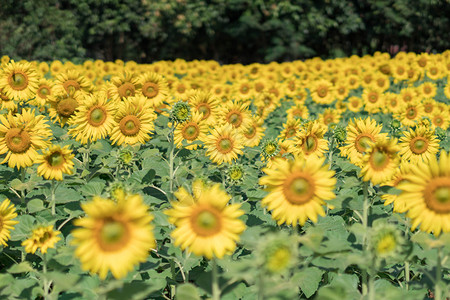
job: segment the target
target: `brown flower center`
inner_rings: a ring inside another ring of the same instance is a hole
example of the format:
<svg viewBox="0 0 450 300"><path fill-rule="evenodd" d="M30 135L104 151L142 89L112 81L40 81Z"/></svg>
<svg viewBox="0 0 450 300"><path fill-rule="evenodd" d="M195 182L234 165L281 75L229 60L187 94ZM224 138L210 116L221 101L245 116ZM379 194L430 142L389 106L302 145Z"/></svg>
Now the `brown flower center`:
<svg viewBox="0 0 450 300"><path fill-rule="evenodd" d="M189 140L195 140L198 136L200 132L199 133L199 128L196 122L191 122L187 124L186 124L183 129L182 131L182 135L184 139Z"/></svg>
<svg viewBox="0 0 450 300"><path fill-rule="evenodd" d="M78 102L74 99L70 97L62 100L57 104L56 110L59 115L63 117L68 118L73 115L78 106Z"/></svg>
<svg viewBox="0 0 450 300"><path fill-rule="evenodd" d="M428 140L423 137L418 136L418 137L413 138L409 143L410 149L414 154L421 154L425 152L428 148L429 143Z"/></svg>
<svg viewBox="0 0 450 300"><path fill-rule="evenodd" d="M50 94L50 87L47 85L42 85L38 88L37 93L38 94L40 98L46 99Z"/></svg>
<svg viewBox="0 0 450 300"><path fill-rule="evenodd" d="M132 83L128 82L124 82L118 89L118 93L121 98L125 98L136 95L135 94L135 87Z"/></svg>
<svg viewBox="0 0 450 300"><path fill-rule="evenodd" d="M295 205L301 205L311 201L314 195L315 189L315 184L313 179L310 175L303 172L299 172L290 174L283 185L283 192L288 202Z"/></svg>
<svg viewBox="0 0 450 300"><path fill-rule="evenodd" d="M409 119L414 119L417 115L417 111L415 107L409 107L408 109L407 107L406 113L406 117Z"/></svg>
<svg viewBox="0 0 450 300"><path fill-rule="evenodd" d="M317 149L318 145L318 139L316 136L312 135L308 135L305 139L305 140L302 146L303 148L304 153L308 155L308 154L312 153Z"/></svg>
<svg viewBox="0 0 450 300"><path fill-rule="evenodd" d="M88 113L88 123L93 126L96 127L100 126L105 122L107 117L107 113L104 107L100 106L95 106L91 108Z"/></svg>
<svg viewBox="0 0 450 300"><path fill-rule="evenodd" d="M254 125L250 127L249 128L245 133L244 132L245 137L249 139L253 138L256 134L257 133L256 126Z"/></svg>
<svg viewBox="0 0 450 300"><path fill-rule="evenodd" d="M62 84L67 93L72 93L77 90L80 90L80 86L78 82L74 80L67 80Z"/></svg>
<svg viewBox="0 0 450 300"><path fill-rule="evenodd" d="M222 222L220 212L216 208L209 206L204 205L198 208L192 215L190 219L190 224L191 222L192 229L197 235L205 237L212 236L221 231L222 226Z"/></svg>
<svg viewBox="0 0 450 300"><path fill-rule="evenodd" d="M159 86L155 83L151 82L147 82L143 84L142 91L143 95L147 97L148 98L153 98L157 96L159 92Z"/></svg>
<svg viewBox="0 0 450 300"><path fill-rule="evenodd" d="M374 137L371 135L366 133L362 133L356 137L355 142L355 147L358 152L363 153L370 147L370 143L375 141Z"/></svg>
<svg viewBox="0 0 450 300"><path fill-rule="evenodd" d="M379 149L374 149L374 150L371 155L369 160L372 167L374 169L377 171L383 170L389 164L390 160L389 155Z"/></svg>
<svg viewBox="0 0 450 300"><path fill-rule="evenodd" d="M5 136L6 144L9 150L14 153L23 153L27 151L30 147L31 145L31 140L30 136L28 132L20 128L13 128L9 129Z"/></svg>
<svg viewBox="0 0 450 300"><path fill-rule="evenodd" d="M59 151L55 151L46 157L46 159L48 163L51 167L57 167L61 166L64 162L64 158L63 154Z"/></svg>
<svg viewBox="0 0 450 300"><path fill-rule="evenodd" d="M198 111L203 114L202 120L204 120L208 118L211 113L211 109L209 105L205 103L202 103L198 105L197 108Z"/></svg>
<svg viewBox="0 0 450 300"><path fill-rule="evenodd" d="M327 87L324 87L322 86L317 89L317 93L321 98L326 97L326 96L328 92L328 91Z"/></svg>
<svg viewBox="0 0 450 300"><path fill-rule="evenodd" d="M19 71L15 71L8 79L9 85L12 89L20 91L20 90L24 90L28 85L29 81L28 80L28 76L25 72Z"/></svg>
<svg viewBox="0 0 450 300"><path fill-rule="evenodd" d="M228 122L228 123L232 124L235 128L237 128L242 124L243 118L241 112L235 110L231 110L227 115L226 118Z"/></svg>
<svg viewBox="0 0 450 300"><path fill-rule="evenodd" d="M233 149L233 142L230 138L226 137L219 139L216 143L216 147L219 152L223 154L226 154L232 151Z"/></svg>
<svg viewBox="0 0 450 300"><path fill-rule="evenodd" d="M126 136L132 136L136 135L139 131L141 127L141 122L136 116L132 115L128 115L123 118L122 119L119 124L120 131Z"/></svg>
<svg viewBox="0 0 450 300"><path fill-rule="evenodd" d="M107 252L111 252L119 250L124 248L130 239L130 231L127 224L121 220L117 220L110 218L102 222L97 230L97 234L96 235L98 243L101 249Z"/></svg>
<svg viewBox="0 0 450 300"><path fill-rule="evenodd" d="M444 214L450 213L450 177L437 177L439 178L434 178L429 182L425 188L423 194L427 207L437 213Z"/></svg>

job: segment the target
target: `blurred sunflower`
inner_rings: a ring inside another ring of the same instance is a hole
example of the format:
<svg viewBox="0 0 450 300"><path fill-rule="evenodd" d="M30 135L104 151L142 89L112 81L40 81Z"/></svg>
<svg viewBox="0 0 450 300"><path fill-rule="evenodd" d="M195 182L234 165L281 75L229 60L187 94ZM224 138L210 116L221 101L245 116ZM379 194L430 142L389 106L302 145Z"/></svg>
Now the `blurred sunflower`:
<svg viewBox="0 0 450 300"><path fill-rule="evenodd" d="M424 109L422 103L421 103L417 101L412 101L414 102L409 103L404 107L402 109L397 115L403 125L412 127L416 125L422 118L424 115Z"/></svg>
<svg viewBox="0 0 450 300"><path fill-rule="evenodd" d="M363 107L363 100L359 97L353 96L348 99L347 107L348 109L349 110L356 113L360 112Z"/></svg>
<svg viewBox="0 0 450 300"><path fill-rule="evenodd" d="M253 116L251 125L245 130L242 132L243 140L243 144L248 147L255 147L259 145L262 138L265 134L264 133L264 129L262 126L263 122L264 121L257 117L258 116Z"/></svg>
<svg viewBox="0 0 450 300"><path fill-rule="evenodd" d="M193 196L182 187L175 194L178 200L171 203L172 208L165 211L165 214L169 216L169 221L174 224L177 228L170 234L175 240L174 244L183 250L187 250L199 256L204 256L209 259L216 257L220 259L225 255L232 254L236 247L236 243L239 239L239 235L245 230L245 223L238 218L245 213L240 208L240 204L228 204L230 197L224 190L220 188L220 184L207 185L198 179L192 184Z"/></svg>
<svg viewBox="0 0 450 300"><path fill-rule="evenodd" d="M328 152L328 141L323 137L327 131L327 127L316 120L315 121L311 121L303 125L301 129L296 135L294 139L294 143L296 146L294 149L295 153L299 155L322 157L327 150Z"/></svg>
<svg viewBox="0 0 450 300"><path fill-rule="evenodd" d="M52 90L54 85L53 81L43 78L42 77L39 81L38 86L36 93L36 97L28 102L31 104L36 106L40 108L44 108L47 103L48 99L52 94Z"/></svg>
<svg viewBox="0 0 450 300"><path fill-rule="evenodd" d="M59 123L62 128L72 116L73 117L78 109L79 105L83 102L84 96L83 92L77 91L73 91L68 93L60 86L56 86L52 93L48 99L50 106L48 110L48 114L53 121Z"/></svg>
<svg viewBox="0 0 450 300"><path fill-rule="evenodd" d="M10 61L7 65L3 67L3 71L0 75L0 88L7 97L13 100L20 101L26 101L35 97L35 94L38 87L38 78L37 73L34 67L31 63L27 62L18 62Z"/></svg>
<svg viewBox="0 0 450 300"><path fill-rule="evenodd" d="M401 161L400 164L392 178L389 180L384 182L382 185L384 185L397 188L400 183L407 181L406 177L411 171L412 164L405 161ZM399 198L397 194L385 194L380 196L384 203L385 207L393 202L393 211L398 213L402 213L406 212L406 203L404 198Z"/></svg>
<svg viewBox="0 0 450 300"><path fill-rule="evenodd" d="M311 83L310 92L311 97L313 101L319 104L330 104L335 100L333 84L326 80L322 79L318 80Z"/></svg>
<svg viewBox="0 0 450 300"><path fill-rule="evenodd" d="M137 264L146 260L150 250L156 246L154 235L152 234L153 227L150 223L153 219L152 215L148 212L149 208L144 203L140 195L127 195L123 201L114 202L113 200L106 199L99 197L94 197L92 201L80 205L87 216L80 219L75 220L74 224L79 227L71 232L74 238L72 244L76 246L75 255L80 259L83 269L99 275L101 279L105 279L109 270L116 279L124 278L133 268Z"/></svg>
<svg viewBox="0 0 450 300"><path fill-rule="evenodd" d="M31 237L24 241L20 244L25 247L25 252L34 254L37 250L39 248L42 254L45 254L49 248L55 248L55 244L62 238L58 236L61 232L53 230L53 224L48 226L40 226L36 228L32 231Z"/></svg>
<svg viewBox="0 0 450 300"><path fill-rule="evenodd" d="M115 123L110 134L110 138L113 144L122 145L123 143L132 145L138 143L144 144L151 138L150 133L154 128L153 120L155 120L156 116L152 108L145 97L141 95L142 96L129 97L125 100L119 103L115 117Z"/></svg>
<svg viewBox="0 0 450 300"><path fill-rule="evenodd" d="M120 75L111 77L111 83L108 88L108 93L111 97L114 102L118 103L118 101L123 100L129 97L133 97L137 93L139 88L141 87L139 79L135 74L129 71L126 71Z"/></svg>
<svg viewBox="0 0 450 300"><path fill-rule="evenodd" d="M62 72L55 76L54 85L61 85L67 93L71 93L76 91L80 91L85 93L89 93L93 91L93 87L90 81L88 80L77 71L73 69L72 69Z"/></svg>
<svg viewBox="0 0 450 300"><path fill-rule="evenodd" d="M13 100L6 95L0 87L0 105L1 103L0 109L4 110L3 109L13 112L17 109L17 102Z"/></svg>
<svg viewBox="0 0 450 300"><path fill-rule="evenodd" d="M105 138L111 131L114 125L114 117L116 110L116 105L112 102L108 100L105 92L96 92L96 93L85 96L83 103L78 107L76 112L68 122L70 126L68 133L78 141L83 144Z"/></svg>
<svg viewBox="0 0 450 300"><path fill-rule="evenodd" d="M212 125L216 121L217 115L219 111L219 99L212 95L211 93L203 91L195 91L190 97L189 103L193 111L199 111L202 115L202 121L205 121L208 125Z"/></svg>
<svg viewBox="0 0 450 300"><path fill-rule="evenodd" d="M325 201L335 198L334 189L336 182L334 175L334 171L329 170L328 165L324 165L324 158L311 157L307 159L298 156L295 160L275 159L271 168L264 168L263 171L267 174L259 179L259 184L267 186L268 195L262 199L262 205L272 212L272 218L276 220L279 225L284 224L295 226L299 223L302 227L308 218L317 223L318 215L325 216L325 212L323 208Z"/></svg>
<svg viewBox="0 0 450 300"><path fill-rule="evenodd" d="M251 113L248 108L250 103L246 103L238 101L229 101L221 107L218 113L218 119L223 123L227 123L233 126L233 128L240 130L241 132L247 130L251 125L252 121L251 117Z"/></svg>
<svg viewBox="0 0 450 300"><path fill-rule="evenodd" d="M168 96L169 94L169 90L168 83L162 75L152 72L147 72L140 75L139 78L139 83L141 87L141 92L144 97L146 97L151 104L151 106L155 108L161 106Z"/></svg>
<svg viewBox="0 0 450 300"><path fill-rule="evenodd" d="M291 107L286 111L287 115L286 119L293 119L291 118L302 119L308 119L309 115L309 112L307 106L302 103L296 103L295 105Z"/></svg>
<svg viewBox="0 0 450 300"><path fill-rule="evenodd" d="M204 141L204 145L207 150L206 153L210 158L214 162L220 165L224 162L230 163L239 157L237 156L244 153L240 150L244 147L243 143L243 139L241 133L237 130L233 128L231 124L225 124L223 125L214 127Z"/></svg>
<svg viewBox="0 0 450 300"><path fill-rule="evenodd" d="M15 228L13 226L19 223L18 221L12 220L17 217L16 209L14 205L12 204L11 203L9 199L6 199L1 202L0 207L0 244L4 246L5 248L7 245L7 241L9 240L10 236L10 230L12 230Z"/></svg>
<svg viewBox="0 0 450 300"><path fill-rule="evenodd" d="M39 165L37 169L37 174L49 180L53 179L61 181L63 180L63 173L69 175L73 174L74 163L73 162L74 155L67 145L61 148L61 146L53 145L46 150L40 155L36 158L35 163Z"/></svg>
<svg viewBox="0 0 450 300"><path fill-rule="evenodd" d="M412 219L411 231L420 225L420 229L429 233L433 232L434 236L439 236L441 232L446 233L450 231L450 153L441 150L439 161L434 155L427 163L423 162L419 162L415 165L411 166L411 171L406 177L406 181L400 183L397 188L401 190L398 200L406 203L407 217Z"/></svg>

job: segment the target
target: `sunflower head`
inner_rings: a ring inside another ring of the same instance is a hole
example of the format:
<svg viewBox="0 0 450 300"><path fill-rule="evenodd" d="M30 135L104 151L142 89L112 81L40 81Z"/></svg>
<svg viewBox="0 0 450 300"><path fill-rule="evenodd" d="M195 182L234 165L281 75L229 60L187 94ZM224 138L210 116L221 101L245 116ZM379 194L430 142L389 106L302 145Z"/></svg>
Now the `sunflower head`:
<svg viewBox="0 0 450 300"><path fill-rule="evenodd" d="M129 193L129 187L126 186L123 182L119 181L114 181L116 182L113 182L108 186L107 191L109 194L111 199L117 201L115 202L123 201Z"/></svg>
<svg viewBox="0 0 450 300"><path fill-rule="evenodd" d="M265 159L270 159L270 158L275 156L280 152L280 148L277 141L272 139L271 139L263 142L261 148L261 153Z"/></svg>
<svg viewBox="0 0 450 300"><path fill-rule="evenodd" d="M230 182L231 184L236 185L234 184L239 184L243 182L245 177L245 172L242 164L232 164L227 171L227 178Z"/></svg>
<svg viewBox="0 0 450 300"><path fill-rule="evenodd" d="M24 246L27 253L35 253L39 247L41 253L45 254L49 248L55 248L55 244L61 239L58 235L62 232L53 229L53 224L48 226L40 226L36 228L32 231L31 237L26 240L22 242L22 246Z"/></svg>
<svg viewBox="0 0 450 300"><path fill-rule="evenodd" d="M369 244L369 248L371 252L374 257L380 260L388 260L393 259L404 253L405 249L405 240L401 233L394 224L388 224L384 222L381 222L372 227Z"/></svg>
<svg viewBox="0 0 450 300"><path fill-rule="evenodd" d="M190 119L191 116L191 112L190 107L187 102L179 101L173 105L171 112L171 119L175 122L182 123Z"/></svg>

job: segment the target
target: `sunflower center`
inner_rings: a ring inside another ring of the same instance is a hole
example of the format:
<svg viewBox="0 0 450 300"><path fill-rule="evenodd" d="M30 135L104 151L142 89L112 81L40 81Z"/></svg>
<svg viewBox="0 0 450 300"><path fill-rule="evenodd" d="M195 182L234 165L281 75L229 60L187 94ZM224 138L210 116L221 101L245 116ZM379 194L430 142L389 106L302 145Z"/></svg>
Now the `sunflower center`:
<svg viewBox="0 0 450 300"><path fill-rule="evenodd" d="M274 154L277 150L277 146L274 144L270 143L266 145L264 149L267 154L268 156L269 154L269 156Z"/></svg>
<svg viewBox="0 0 450 300"><path fill-rule="evenodd" d="M378 99L378 95L373 93L371 93L368 98L369 102L374 103L376 103Z"/></svg>
<svg viewBox="0 0 450 300"><path fill-rule="evenodd" d="M6 142L6 144L9 150L14 153L23 153L27 151L30 147L31 145L31 140L30 135L26 131L19 128L13 128L9 130L8 131L5 136Z"/></svg>
<svg viewBox="0 0 450 300"><path fill-rule="evenodd" d="M96 107L91 108L90 112L89 113L88 121L90 125L97 127L101 125L105 122L106 118L106 112L104 108L96 106Z"/></svg>
<svg viewBox="0 0 450 300"><path fill-rule="evenodd" d="M438 126L442 125L443 121L443 119L439 116L437 116L433 118L433 123Z"/></svg>
<svg viewBox="0 0 450 300"><path fill-rule="evenodd" d="M283 186L283 192L286 198L291 204L298 205L304 204L308 202L313 198L315 190L315 185L310 175L300 172L298 173L291 174L289 178L287 178Z"/></svg>
<svg viewBox="0 0 450 300"><path fill-rule="evenodd" d="M242 116L240 112L234 111L230 111L232 112L228 113L227 118L228 122L233 125L233 126L237 128L238 127L242 124Z"/></svg>
<svg viewBox="0 0 450 300"><path fill-rule="evenodd" d="M38 89L37 93L40 97L44 99L47 98L47 97L50 93L50 88L47 86L42 86Z"/></svg>
<svg viewBox="0 0 450 300"><path fill-rule="evenodd" d="M317 90L317 95L318 93L319 97L324 97L326 96L328 91L326 87L319 87Z"/></svg>
<svg viewBox="0 0 450 300"><path fill-rule="evenodd" d="M158 95L159 91L159 89L158 85L152 82L147 82L143 85L142 90L143 95L147 97L148 98L153 98Z"/></svg>
<svg viewBox="0 0 450 300"><path fill-rule="evenodd" d="M378 149L375 149L373 153L371 155L370 160L372 167L376 170L383 170L389 162L389 155L383 152Z"/></svg>
<svg viewBox="0 0 450 300"><path fill-rule="evenodd" d="M39 238L39 243L41 244L45 243L49 238L50 240L51 235L47 232L45 232L42 237Z"/></svg>
<svg viewBox="0 0 450 300"><path fill-rule="evenodd" d="M201 236L207 237L213 235L217 233L221 230L222 226L220 213L216 209L212 207L203 207L193 214L191 218L191 224L194 232Z"/></svg>
<svg viewBox="0 0 450 300"><path fill-rule="evenodd" d="M233 169L230 173L230 177L231 179L236 181L237 180L241 179L243 177L243 173L241 169L237 168Z"/></svg>
<svg viewBox="0 0 450 300"><path fill-rule="evenodd" d="M74 80L66 80L63 84L64 89L69 93L72 93L77 90L80 90L80 86L78 82Z"/></svg>
<svg viewBox="0 0 450 300"><path fill-rule="evenodd" d="M431 88L427 86L427 87L424 88L424 92L427 94L431 93Z"/></svg>
<svg viewBox="0 0 450 300"><path fill-rule="evenodd" d="M68 118L73 115L78 106L78 102L75 99L71 98L66 98L68 99L61 100L57 105L56 110L60 116L67 118Z"/></svg>
<svg viewBox="0 0 450 300"><path fill-rule="evenodd" d="M425 188L424 193L424 197L426 204L429 208L435 212L445 214L450 213L450 177L440 177L436 178L433 178L428 184Z"/></svg>
<svg viewBox="0 0 450 300"><path fill-rule="evenodd" d="M183 136L186 140L193 140L197 138L199 134L199 129L197 124L193 123L189 123L184 127Z"/></svg>
<svg viewBox="0 0 450 300"><path fill-rule="evenodd" d="M306 137L303 147L305 154L308 154L314 152L317 148L318 146L317 141L317 137L313 136L314 135L310 135Z"/></svg>
<svg viewBox="0 0 450 300"><path fill-rule="evenodd" d="M256 134L256 130L255 126L253 126L249 128L244 134L248 139L253 138Z"/></svg>
<svg viewBox="0 0 450 300"><path fill-rule="evenodd" d="M431 104L426 104L424 107L425 112L427 113L431 113L433 110L433 105Z"/></svg>
<svg viewBox="0 0 450 300"><path fill-rule="evenodd" d="M99 231L99 243L101 248L106 251L112 251L120 249L124 247L129 238L129 231L126 225L122 222L110 219L106 221L101 227Z"/></svg>
<svg viewBox="0 0 450 300"><path fill-rule="evenodd" d="M359 106L359 101L358 100L354 100L353 102L352 100L352 106L356 108L357 107Z"/></svg>
<svg viewBox="0 0 450 300"><path fill-rule="evenodd" d="M124 135L128 136L132 136L136 135L139 131L141 126L141 122L140 121L136 116L132 115L127 115L120 121L119 126L120 130Z"/></svg>
<svg viewBox="0 0 450 300"><path fill-rule="evenodd" d="M413 153L417 154L421 154L425 152L427 150L428 146L428 142L425 138L421 137L416 137L410 141L410 148Z"/></svg>
<svg viewBox="0 0 450 300"><path fill-rule="evenodd" d="M333 122L333 117L329 115L328 115L324 117L324 124L327 125Z"/></svg>
<svg viewBox="0 0 450 300"><path fill-rule="evenodd" d="M217 143L217 150L222 153L225 154L226 154L232 151L233 147L233 143L231 139L229 138L221 138Z"/></svg>
<svg viewBox="0 0 450 300"><path fill-rule="evenodd" d="M275 272L279 272L285 269L288 265L291 259L291 253L290 249L284 246L281 246L272 253L271 252L269 257L268 257L266 266L268 270L275 273Z"/></svg>
<svg viewBox="0 0 450 300"><path fill-rule="evenodd" d="M28 85L28 76L24 73L14 73L10 78L9 82L11 87L15 90L21 90L25 89Z"/></svg>
<svg viewBox="0 0 450 300"><path fill-rule="evenodd" d="M124 82L118 89L118 93L121 98L125 98L136 95L135 94L135 88L133 84L129 82Z"/></svg>
<svg viewBox="0 0 450 300"><path fill-rule="evenodd" d="M53 153L47 157L47 161L51 167L57 167L63 164L64 160L64 158L61 152L58 151Z"/></svg>
<svg viewBox="0 0 450 300"><path fill-rule="evenodd" d="M203 114L203 118L201 119L203 120L209 117L209 116L211 112L209 105L205 104L200 104L197 109L198 109L199 112Z"/></svg>
<svg viewBox="0 0 450 300"><path fill-rule="evenodd" d="M376 248L377 254L381 255L386 254L392 253L395 250L396 246L396 241L393 235L390 234L385 236L377 243Z"/></svg>
<svg viewBox="0 0 450 300"><path fill-rule="evenodd" d="M409 119L414 119L416 117L417 113L416 109L413 107L411 107L407 109L406 117Z"/></svg>

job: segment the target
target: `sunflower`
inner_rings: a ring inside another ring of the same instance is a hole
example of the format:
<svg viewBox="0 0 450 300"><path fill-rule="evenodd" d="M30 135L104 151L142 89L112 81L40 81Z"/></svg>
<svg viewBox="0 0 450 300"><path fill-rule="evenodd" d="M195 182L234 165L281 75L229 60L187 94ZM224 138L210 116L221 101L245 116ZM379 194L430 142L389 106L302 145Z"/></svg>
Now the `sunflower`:
<svg viewBox="0 0 450 300"><path fill-rule="evenodd" d="M424 83L417 87L418 93L424 98L434 98L436 95L437 91L437 87L436 83L430 82L424 82Z"/></svg>
<svg viewBox="0 0 450 300"><path fill-rule="evenodd" d="M4 110L3 109L13 112L17 110L17 103L6 95L0 87L0 105L1 103L0 109Z"/></svg>
<svg viewBox="0 0 450 300"><path fill-rule="evenodd" d="M448 129L450 125L450 121L448 117L448 110L442 111L436 110L431 116L431 121L433 126L443 128L441 129L446 130Z"/></svg>
<svg viewBox="0 0 450 300"><path fill-rule="evenodd" d="M166 80L162 75L152 72L147 72L139 76L139 82L141 86L141 91L142 95L146 97L151 104L151 106L155 108L161 106L168 96L169 94L169 88L168 84Z"/></svg>
<svg viewBox="0 0 450 300"><path fill-rule="evenodd" d="M99 197L94 197L92 201L81 205L82 209L86 212L87 216L74 221L75 226L81 227L71 231L74 238L72 242L76 247L75 254L80 260L83 269L99 275L101 279L105 279L109 270L116 279L125 277L129 271L131 271L135 265L146 260L150 250L156 246L154 236L152 232L153 228L151 224L153 217L148 211L148 206L144 204L141 195L129 195L122 201L115 202L112 200Z"/></svg>
<svg viewBox="0 0 450 300"><path fill-rule="evenodd" d="M78 109L79 105L83 102L84 96L83 92L79 91L72 91L68 93L60 86L56 86L52 94L48 99L50 106L47 112L54 122L58 122L62 128L72 116L73 117Z"/></svg>
<svg viewBox="0 0 450 300"><path fill-rule="evenodd" d="M177 147L179 148L183 147L183 141L184 141L191 145L184 146L186 149L193 150L197 149L198 144L190 144L196 141L204 141L208 133L209 127L202 119L203 115L198 112L193 112L190 119L182 123L178 124L174 132L174 141Z"/></svg>
<svg viewBox="0 0 450 300"><path fill-rule="evenodd" d="M93 91L93 87L90 81L89 81L77 71L72 69L66 71L63 73L59 73L55 78L54 85L61 85L68 94L75 91L80 91L85 93L89 93Z"/></svg>
<svg viewBox="0 0 450 300"><path fill-rule="evenodd" d="M9 199L6 199L1 202L0 207L0 244L4 246L5 248L7 245L7 241L9 240L10 236L10 230L12 230L15 228L13 226L20 222L12 220L17 217L16 209L14 205L12 204L11 203Z"/></svg>
<svg viewBox="0 0 450 300"><path fill-rule="evenodd" d="M287 115L287 119L297 118L298 119L308 119L309 115L309 112L307 106L302 103L298 103L286 110Z"/></svg>
<svg viewBox="0 0 450 300"><path fill-rule="evenodd" d="M42 108L46 105L48 98L51 96L53 87L54 85L53 81L45 79L46 78L42 78L39 80L38 87L36 93L36 97L28 102L31 104L41 108Z"/></svg>
<svg viewBox="0 0 450 300"><path fill-rule="evenodd" d="M347 138L344 146L340 147L341 155L344 155L348 157L352 163L358 166L361 166L363 154L369 149L371 142L374 142L378 139L387 137L387 133L380 133L382 126L377 124L375 120L369 118L363 119L355 119L350 121L346 129L347 133Z"/></svg>
<svg viewBox="0 0 450 300"><path fill-rule="evenodd" d="M300 130L301 128L301 124L302 124L301 120L292 118L288 118L286 122L286 123L283 124L283 129L278 136L278 138L283 139L288 139L295 136Z"/></svg>
<svg viewBox="0 0 450 300"><path fill-rule="evenodd" d="M361 172L360 176L362 176L364 181L371 181L374 185L382 183L392 178L395 174L400 162L400 159L398 155L399 147L396 139L382 138L370 143L370 147L362 158L361 168Z"/></svg>
<svg viewBox="0 0 450 300"><path fill-rule="evenodd" d="M334 93L334 89L333 85L329 81L323 79L313 82L312 82L310 90L311 97L313 101L319 104L331 104L335 98Z"/></svg>
<svg viewBox="0 0 450 300"><path fill-rule="evenodd" d="M219 111L219 99L208 92L197 90L189 97L189 103L193 111L199 111L203 116L201 121L205 121L209 125L213 125L216 120L217 115Z"/></svg>
<svg viewBox="0 0 450 300"><path fill-rule="evenodd" d="M406 177L411 171L412 164L408 162L401 161L399 167L396 171L393 177L389 180L381 184L384 185L397 188L399 184L406 181ZM385 207L393 202L393 211L398 213L402 213L406 212L406 203L403 198L399 200L398 195L394 194L385 194L380 197L384 202Z"/></svg>
<svg viewBox="0 0 450 300"><path fill-rule="evenodd" d="M32 231L31 237L26 240L22 242L22 246L24 246L26 252L34 254L39 247L41 252L40 253L45 254L49 248L55 248L55 244L62 238L58 236L61 232L53 230L53 224L48 226L40 226L36 228Z"/></svg>
<svg viewBox="0 0 450 300"><path fill-rule="evenodd" d="M68 122L71 127L68 131L70 135L83 144L85 144L89 141L94 141L105 138L111 131L114 125L114 116L116 109L116 105L112 102L108 100L105 92L96 92L85 97L83 102L73 116Z"/></svg>
<svg viewBox="0 0 450 300"><path fill-rule="evenodd" d="M404 107L402 109L397 115L401 122L404 126L409 126L411 127L416 126L417 122L421 120L424 115L424 109L423 104L417 101L412 101L414 102L409 103Z"/></svg>
<svg viewBox="0 0 450 300"><path fill-rule="evenodd" d="M242 132L243 140L243 144L248 147L253 147L258 146L262 138L265 134L264 133L264 128L262 127L263 121L262 119L257 117L258 116L253 116L251 125L244 131Z"/></svg>
<svg viewBox="0 0 450 300"><path fill-rule="evenodd" d="M348 110L349 110L356 113L360 112L363 106L363 102L361 98L360 97L352 96L353 97L349 97L347 105Z"/></svg>
<svg viewBox="0 0 450 300"><path fill-rule="evenodd" d="M48 143L48 139L53 135L43 115L36 116L33 110L23 110L22 114L18 114L14 116L11 113L7 115L0 115L0 155L7 153L2 163L8 162L8 166L12 168L24 168L32 165L38 156L37 150L47 147Z"/></svg>
<svg viewBox="0 0 450 300"><path fill-rule="evenodd" d="M339 121L341 117L340 113L336 112L338 111L337 109L327 108L323 111L323 113L318 116L318 120L327 127L334 123L335 124L337 124Z"/></svg>
<svg viewBox="0 0 450 300"><path fill-rule="evenodd" d="M62 148L56 145L53 145L48 149L44 151L42 155L38 156L34 163L39 164L37 171L38 175L43 177L49 180L53 179L61 181L63 180L63 173L69 175L73 174L74 164L72 160L74 156L68 145Z"/></svg>
<svg viewBox="0 0 450 300"><path fill-rule="evenodd" d="M238 155L243 154L242 150L243 146L243 139L241 133L237 130L233 128L231 124L225 124L213 128L210 133L206 138L204 142L205 148L207 149L206 153L210 158L214 162L220 165L224 162L230 163L234 160L238 158Z"/></svg>
<svg viewBox="0 0 450 300"><path fill-rule="evenodd" d="M295 139L294 137L294 142L296 146L294 150L296 154L300 155L322 157L328 149L328 141L323 137L327 131L327 127L316 120L304 124L303 128L297 133Z"/></svg>
<svg viewBox="0 0 450 300"><path fill-rule="evenodd" d="M140 87L140 82L138 77L133 73L126 70L124 73L118 76L111 77L111 84L109 85L108 92L114 102L118 102L118 101L126 99L126 98L135 96Z"/></svg>
<svg viewBox="0 0 450 300"><path fill-rule="evenodd" d="M365 109L368 113L373 114L379 112L382 107L384 103L384 97L382 93L380 91L370 87L364 89L362 96L365 105Z"/></svg>
<svg viewBox="0 0 450 300"><path fill-rule="evenodd" d="M419 162L411 167L411 172L406 177L407 181L400 183L397 188L401 190L398 200L406 202L407 216L412 219L412 231L420 225L420 229L429 233L433 232L437 237L442 232L450 232L450 153L441 150L439 161L436 157L432 157L427 163L423 162Z"/></svg>
<svg viewBox="0 0 450 300"><path fill-rule="evenodd" d="M222 106L218 114L218 119L223 123L227 123L232 125L236 129L243 131L247 130L251 125L252 121L251 117L251 113L248 108L250 103L246 103L238 101L231 101Z"/></svg>
<svg viewBox="0 0 450 300"><path fill-rule="evenodd" d="M394 93L390 93L386 92L384 95L384 103L382 109L383 113L388 113L397 114L406 106L404 102L402 101L401 100L399 95Z"/></svg>
<svg viewBox="0 0 450 300"><path fill-rule="evenodd" d="M324 158L311 157L307 159L300 157L296 157L295 160L287 160L278 158L273 161L272 167L263 169L267 176L260 177L259 184L267 186L268 195L262 199L262 205L272 212L272 218L276 220L278 224L286 224L295 226L299 223L302 227L308 218L317 223L317 215L326 216L322 205L328 200L335 198L333 190L336 184L336 179L333 177L335 173L329 169L328 165L324 165Z"/></svg>
<svg viewBox="0 0 450 300"><path fill-rule="evenodd" d="M400 151L399 153L403 160L408 160L412 163L416 163L420 161L428 162L432 157L434 157L439 150L439 141L434 133L434 130L423 126L419 126L414 129L416 130L410 129L402 134L405 135L400 138Z"/></svg>
<svg viewBox="0 0 450 300"><path fill-rule="evenodd" d="M151 138L150 133L154 128L153 122L156 117L156 115L145 97L141 95L142 96L129 97L118 105L117 112L115 116L115 124L110 134L110 138L113 144L121 145L123 143L132 145L138 143L144 144Z"/></svg>
<svg viewBox="0 0 450 300"><path fill-rule="evenodd" d="M13 100L19 101L20 100L24 101L35 97L35 94L38 87L38 78L37 73L35 69L31 63L27 62L17 62L12 61L3 67L3 71L0 75L0 88L7 97Z"/></svg>
<svg viewBox="0 0 450 300"><path fill-rule="evenodd" d="M169 216L169 221L174 224L177 228L170 234L175 240L174 244L183 250L187 250L199 256L204 256L209 259L216 257L220 259L225 255L233 253L240 235L245 229L244 222L237 218L245 213L240 208L240 204L228 204L230 197L224 190L220 188L220 184L207 185L198 179L192 185L193 196L182 187L175 194L178 201L171 203L172 207L164 212Z"/></svg>

